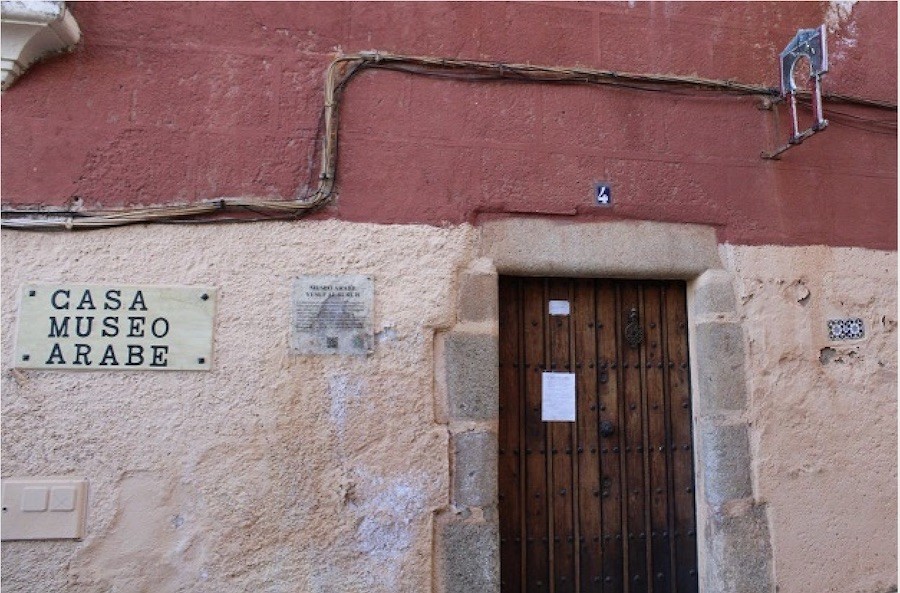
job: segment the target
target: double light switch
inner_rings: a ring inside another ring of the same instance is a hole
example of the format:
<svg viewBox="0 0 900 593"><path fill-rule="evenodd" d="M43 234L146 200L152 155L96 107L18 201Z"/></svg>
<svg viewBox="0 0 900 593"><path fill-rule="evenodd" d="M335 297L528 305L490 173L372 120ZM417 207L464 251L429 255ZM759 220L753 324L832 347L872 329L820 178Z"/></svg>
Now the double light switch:
<svg viewBox="0 0 900 593"><path fill-rule="evenodd" d="M60 539L80 539L84 537L87 496L87 480L78 478L3 478L2 483L2 520L0 524L0 538L4 541L15 540Z"/></svg>

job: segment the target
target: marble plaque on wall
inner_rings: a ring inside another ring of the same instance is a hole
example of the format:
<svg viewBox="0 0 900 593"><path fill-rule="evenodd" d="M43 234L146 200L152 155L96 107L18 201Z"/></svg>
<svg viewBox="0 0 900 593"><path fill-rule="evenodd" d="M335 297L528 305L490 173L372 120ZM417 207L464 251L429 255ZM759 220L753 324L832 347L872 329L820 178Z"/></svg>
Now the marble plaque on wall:
<svg viewBox="0 0 900 593"><path fill-rule="evenodd" d="M19 368L81 370L211 370L213 350L213 331L216 297L216 289L199 286L147 286L76 284L27 284L22 287L16 339L15 366Z"/></svg>
<svg viewBox="0 0 900 593"><path fill-rule="evenodd" d="M373 352L374 338L374 287L371 276L357 275L325 276L300 276L294 282L292 303L291 344L294 351L299 354L330 354L365 355Z"/></svg>

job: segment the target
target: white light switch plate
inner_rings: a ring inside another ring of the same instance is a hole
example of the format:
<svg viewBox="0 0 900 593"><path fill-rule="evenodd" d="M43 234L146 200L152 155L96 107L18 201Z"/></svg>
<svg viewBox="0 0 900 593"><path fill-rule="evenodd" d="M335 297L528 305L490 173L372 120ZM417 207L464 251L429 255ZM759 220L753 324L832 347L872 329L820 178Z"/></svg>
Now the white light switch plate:
<svg viewBox="0 0 900 593"><path fill-rule="evenodd" d="M0 520L0 537L3 541L14 540L62 539L80 539L84 537L87 502L87 480L82 478L49 478L2 478L2 520Z"/></svg>

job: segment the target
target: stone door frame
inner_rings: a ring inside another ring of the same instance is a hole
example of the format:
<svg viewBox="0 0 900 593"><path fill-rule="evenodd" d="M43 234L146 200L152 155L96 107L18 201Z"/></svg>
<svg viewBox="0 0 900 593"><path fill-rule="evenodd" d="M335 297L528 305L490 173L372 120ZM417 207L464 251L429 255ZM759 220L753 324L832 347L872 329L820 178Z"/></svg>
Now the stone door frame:
<svg viewBox="0 0 900 593"><path fill-rule="evenodd" d="M714 229L707 226L643 222L571 223L532 218L500 220L482 225L477 255L457 277L457 325L436 335L435 360L438 406L450 429L450 505L435 517L435 590L442 593L500 592L497 482L498 378L498 275L610 278L675 279L687 281L697 519L698 570L701 593L773 593L774 587L772 554L766 505L755 498L748 424L743 332L738 315L731 274L722 268Z"/></svg>

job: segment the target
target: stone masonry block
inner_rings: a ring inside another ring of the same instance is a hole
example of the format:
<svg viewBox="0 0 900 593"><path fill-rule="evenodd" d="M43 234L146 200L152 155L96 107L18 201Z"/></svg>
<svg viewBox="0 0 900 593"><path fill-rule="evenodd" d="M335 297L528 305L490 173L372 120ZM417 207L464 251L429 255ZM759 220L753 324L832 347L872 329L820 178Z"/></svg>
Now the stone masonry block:
<svg viewBox="0 0 900 593"><path fill-rule="evenodd" d="M496 272L486 272L478 270L466 270L460 274L458 318L460 322L490 322L498 319L498 280Z"/></svg>
<svg viewBox="0 0 900 593"><path fill-rule="evenodd" d="M500 589L499 576L499 531L496 523L469 523L458 520L452 520L439 526L439 569L444 593L498 593Z"/></svg>
<svg viewBox="0 0 900 593"><path fill-rule="evenodd" d="M721 593L773 593L774 589L772 570L772 554L765 505L753 505L738 514L717 513L710 517L707 529L708 553L705 560L707 567L706 575L707 583L705 590Z"/></svg>
<svg viewBox="0 0 900 593"><path fill-rule="evenodd" d="M497 336L462 332L447 332L444 343L447 393L450 419L454 421L496 420L499 414L498 401L499 377L498 371L499 357Z"/></svg>
<svg viewBox="0 0 900 593"><path fill-rule="evenodd" d="M748 428L744 425L735 425L731 426L702 426L701 431L705 495L710 504L716 507L730 500L746 498L752 496L752 487Z"/></svg>
<svg viewBox="0 0 900 593"><path fill-rule="evenodd" d="M497 494L497 437L493 433L481 431L458 433L452 437L454 454L452 499L454 504L460 506L486 507L496 504Z"/></svg>
<svg viewBox="0 0 900 593"><path fill-rule="evenodd" d="M644 277L693 278L707 270L721 266L715 230L709 226L636 221L576 223L569 224L547 218L516 218L488 222L483 225L480 255L491 260L499 272L523 275L554 275L596 277Z"/></svg>
<svg viewBox="0 0 900 593"><path fill-rule="evenodd" d="M698 314L729 313L736 311L736 300L731 275L724 270L709 270L701 275L695 282L693 296L693 313Z"/></svg>
<svg viewBox="0 0 900 593"><path fill-rule="evenodd" d="M696 353L698 362L698 383L699 411L703 416L728 411L742 411L746 405L746 381L744 369L744 345L742 328L738 323L699 323L694 330Z"/></svg>

